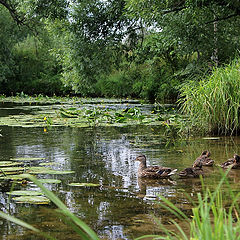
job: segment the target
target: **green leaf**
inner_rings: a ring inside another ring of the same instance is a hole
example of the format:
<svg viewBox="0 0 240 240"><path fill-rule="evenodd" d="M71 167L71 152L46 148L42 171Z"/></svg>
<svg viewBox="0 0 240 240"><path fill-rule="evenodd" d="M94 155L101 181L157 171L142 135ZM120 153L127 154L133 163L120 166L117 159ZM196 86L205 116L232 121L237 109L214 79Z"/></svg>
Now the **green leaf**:
<svg viewBox="0 0 240 240"><path fill-rule="evenodd" d="M43 193L38 191L24 190L14 190L16 191L7 192L7 194L12 195L27 196L35 196L44 195Z"/></svg>
<svg viewBox="0 0 240 240"><path fill-rule="evenodd" d="M90 183L78 183L75 182L67 184L70 186L79 187L96 187L100 186L100 184Z"/></svg>
<svg viewBox="0 0 240 240"><path fill-rule="evenodd" d="M44 204L49 204L50 202L51 201L47 198L43 196L19 196L21 197L17 197L11 198L18 203L22 203L37 204L41 205Z"/></svg>

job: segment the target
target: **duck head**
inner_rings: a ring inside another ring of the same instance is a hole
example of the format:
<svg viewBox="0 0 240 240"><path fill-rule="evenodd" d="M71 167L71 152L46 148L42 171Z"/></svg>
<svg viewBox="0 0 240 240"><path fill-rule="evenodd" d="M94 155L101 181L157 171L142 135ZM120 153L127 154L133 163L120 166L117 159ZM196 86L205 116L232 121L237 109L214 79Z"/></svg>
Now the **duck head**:
<svg viewBox="0 0 240 240"><path fill-rule="evenodd" d="M211 153L207 150L206 150L202 152L201 156L208 157L210 157Z"/></svg>
<svg viewBox="0 0 240 240"><path fill-rule="evenodd" d="M139 155L135 160L135 161L146 162L146 156L144 155Z"/></svg>
<svg viewBox="0 0 240 240"><path fill-rule="evenodd" d="M234 154L234 159L235 161L234 162L238 164L240 163L240 156L236 154Z"/></svg>

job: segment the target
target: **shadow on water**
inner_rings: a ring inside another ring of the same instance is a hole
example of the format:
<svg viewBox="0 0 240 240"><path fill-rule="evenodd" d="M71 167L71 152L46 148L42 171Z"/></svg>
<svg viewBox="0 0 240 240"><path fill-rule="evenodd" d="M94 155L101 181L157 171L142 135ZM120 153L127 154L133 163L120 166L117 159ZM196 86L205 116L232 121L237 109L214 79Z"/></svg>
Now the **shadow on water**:
<svg viewBox="0 0 240 240"><path fill-rule="evenodd" d="M169 144L163 136L161 128L156 126L109 127L89 128L79 128L57 127L49 129L47 133L41 128L32 128L10 127L2 126L0 142L0 161L4 161L14 157L44 157L46 161L53 162L52 169L75 170L75 174L63 175L38 175L43 178L56 178L62 180L60 185L49 184L45 185L60 197L70 210L91 226L103 239L130 239L146 234L157 234L161 232L154 220L153 215L161 219L162 223L167 223L171 215L156 203L162 199L157 196L162 195L166 197L190 215L191 205L185 194L187 193L194 199L197 193L202 190L200 179L180 179L174 175L172 179L153 181L137 179L137 171L138 163L134 161L138 154L146 154L148 165L161 165L181 169L190 166L202 150L209 149L216 163L220 163L231 157L235 152L240 154L240 137L230 138L226 137L213 139L205 139L201 138L190 140L175 141ZM8 211L13 215L47 232L51 232L58 239L79 239L76 235L64 224L53 206L37 206L26 204L17 204L13 201L8 199L6 193L2 192L0 198L0 208L4 211ZM26 239L42 239L37 236L33 236L31 232L1 219L0 224L0 235L5 239ZM205 168L206 176L206 184L213 188L217 185L220 176L218 168ZM80 182L99 183L101 187L88 187L80 188L68 186L72 182ZM239 188L239 175L237 169L229 175L230 182L234 183L234 187ZM29 183L21 189L37 189L33 184Z"/></svg>

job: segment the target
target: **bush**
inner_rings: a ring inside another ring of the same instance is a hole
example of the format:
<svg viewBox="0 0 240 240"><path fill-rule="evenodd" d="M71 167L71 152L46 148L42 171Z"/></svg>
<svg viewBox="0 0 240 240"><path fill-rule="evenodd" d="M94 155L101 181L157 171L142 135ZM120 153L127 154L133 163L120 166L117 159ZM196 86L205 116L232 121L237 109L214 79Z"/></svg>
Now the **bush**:
<svg viewBox="0 0 240 240"><path fill-rule="evenodd" d="M157 65L151 64L133 65L129 69L125 70L121 70L112 72L111 74L106 76L104 75L99 78L95 86L96 90L96 94L106 97L130 97L146 99L150 100L164 102L168 100L175 100L177 96L177 90L176 86L180 83L176 78L170 76L168 72L165 71L164 67Z"/></svg>

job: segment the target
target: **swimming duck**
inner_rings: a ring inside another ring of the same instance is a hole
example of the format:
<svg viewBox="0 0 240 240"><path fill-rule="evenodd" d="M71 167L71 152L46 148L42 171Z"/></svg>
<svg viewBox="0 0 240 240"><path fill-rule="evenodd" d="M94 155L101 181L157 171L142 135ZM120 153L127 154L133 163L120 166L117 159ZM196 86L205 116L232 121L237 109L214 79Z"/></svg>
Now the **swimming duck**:
<svg viewBox="0 0 240 240"><path fill-rule="evenodd" d="M234 154L234 157L230 159L229 159L220 165L222 168L230 168L235 169L240 168L240 156L236 154Z"/></svg>
<svg viewBox="0 0 240 240"><path fill-rule="evenodd" d="M138 177L143 178L150 178L155 179L164 178L168 178L172 175L176 173L177 169L172 169L168 167L155 166L151 166L147 167L146 162L146 156L144 155L139 155L135 160L140 162L138 170Z"/></svg>
<svg viewBox="0 0 240 240"><path fill-rule="evenodd" d="M208 150L204 150L206 151L203 151L201 155L195 160L192 166L193 167L198 167L201 162L201 166L213 166L214 162L214 160L213 160L210 158L209 158L211 154Z"/></svg>
<svg viewBox="0 0 240 240"><path fill-rule="evenodd" d="M204 173L202 167L198 167L200 166L196 167L192 167L186 168L179 173L179 176L183 178L194 178L198 177Z"/></svg>

